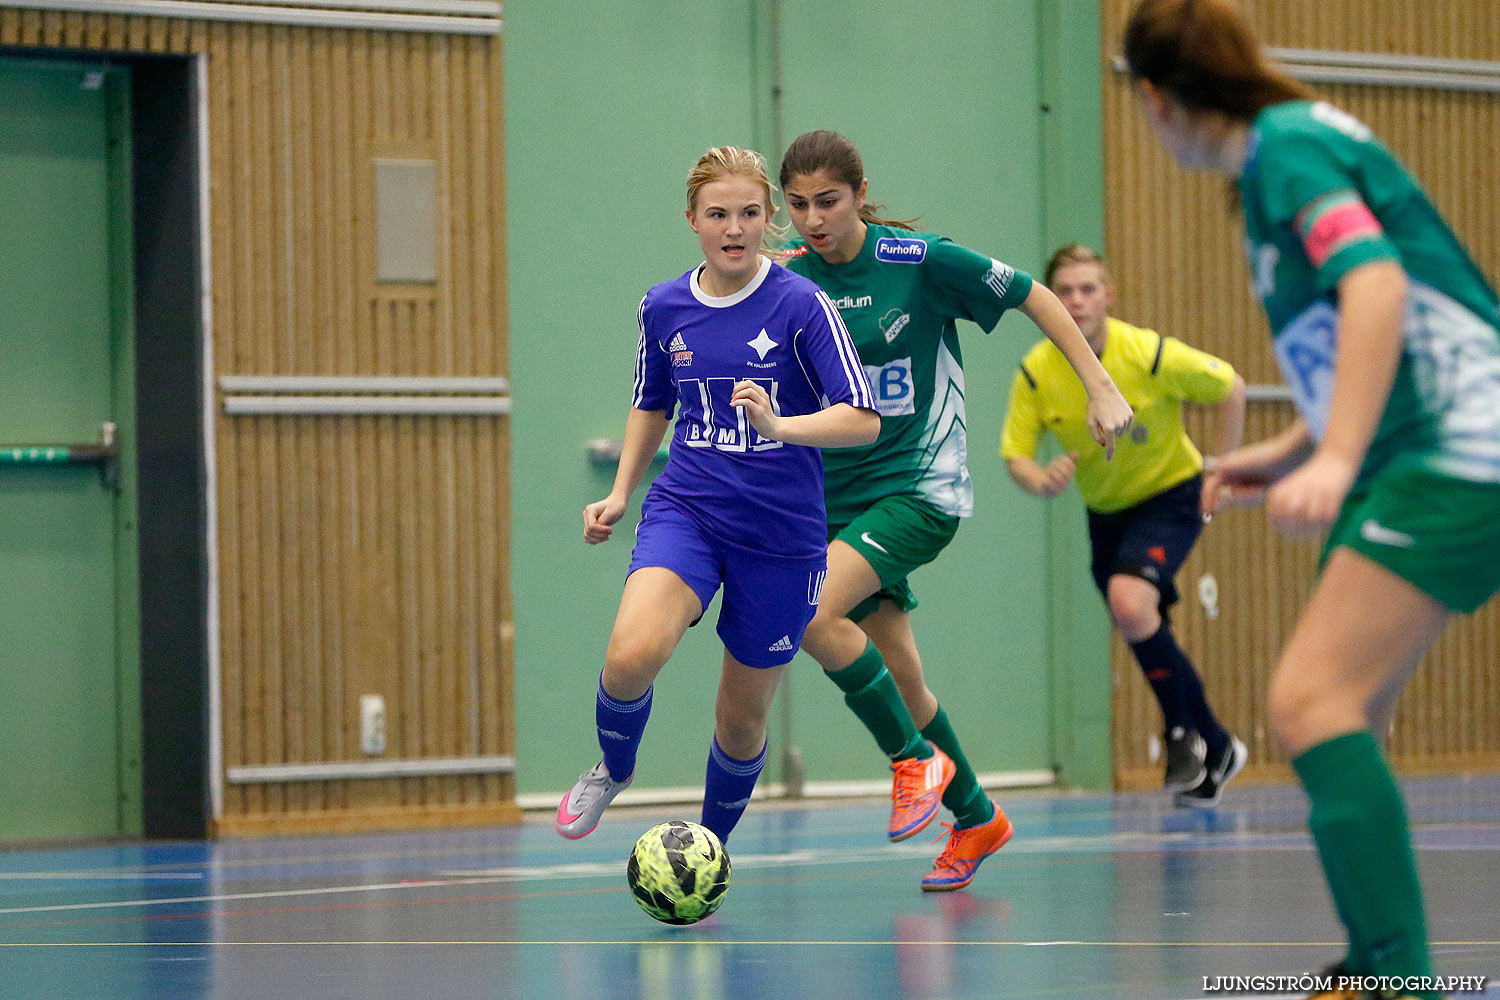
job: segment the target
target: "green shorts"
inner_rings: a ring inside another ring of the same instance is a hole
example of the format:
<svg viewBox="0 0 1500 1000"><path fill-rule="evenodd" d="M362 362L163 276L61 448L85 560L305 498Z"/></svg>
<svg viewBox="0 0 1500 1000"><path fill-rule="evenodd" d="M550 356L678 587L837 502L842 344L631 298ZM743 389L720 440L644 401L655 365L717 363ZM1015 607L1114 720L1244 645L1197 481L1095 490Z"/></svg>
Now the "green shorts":
<svg viewBox="0 0 1500 1000"><path fill-rule="evenodd" d="M1500 484L1475 482L1444 476L1410 462L1394 463L1348 496L1324 548L1324 561L1336 546L1348 546L1409 582L1453 612L1472 613L1500 588Z"/></svg>
<svg viewBox="0 0 1500 1000"><path fill-rule="evenodd" d="M952 541L961 519L943 513L921 499L906 494L881 499L845 525L830 524L828 534L829 541L840 540L851 546L872 566L880 580L881 589L851 610L847 617L857 622L875 611L882 599L891 601L902 611L914 610L918 602L906 578L911 572L934 559Z"/></svg>

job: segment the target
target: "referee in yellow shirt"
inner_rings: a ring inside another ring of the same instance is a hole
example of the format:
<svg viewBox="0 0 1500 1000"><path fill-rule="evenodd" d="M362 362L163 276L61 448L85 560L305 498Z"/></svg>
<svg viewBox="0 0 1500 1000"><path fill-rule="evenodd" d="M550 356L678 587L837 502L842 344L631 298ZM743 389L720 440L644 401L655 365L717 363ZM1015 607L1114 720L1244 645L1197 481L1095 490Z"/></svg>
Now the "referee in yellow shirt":
<svg viewBox="0 0 1500 1000"><path fill-rule="evenodd" d="M1134 422L1110 461L1090 436L1085 421L1087 402L1083 387L1056 348L1044 339L1027 353L1013 381L1000 450L1017 485L1044 499L1058 495L1076 476L1088 513L1093 576L1116 626L1128 642L1164 714L1166 754L1165 783L1179 805L1208 809L1218 803L1223 785L1243 767L1247 754L1244 744L1221 727L1208 704L1199 676L1173 635L1166 611L1179 598L1173 580L1218 500L1219 482L1212 474L1206 487L1201 455L1186 433L1183 403L1214 405L1218 408L1218 453L1240 444L1245 410L1245 384L1228 363L1170 338L1107 316L1115 292L1103 257L1075 243L1057 250L1048 264L1044 281L1063 303L1135 413ZM1044 467L1034 460L1044 431L1054 434L1064 452Z"/></svg>

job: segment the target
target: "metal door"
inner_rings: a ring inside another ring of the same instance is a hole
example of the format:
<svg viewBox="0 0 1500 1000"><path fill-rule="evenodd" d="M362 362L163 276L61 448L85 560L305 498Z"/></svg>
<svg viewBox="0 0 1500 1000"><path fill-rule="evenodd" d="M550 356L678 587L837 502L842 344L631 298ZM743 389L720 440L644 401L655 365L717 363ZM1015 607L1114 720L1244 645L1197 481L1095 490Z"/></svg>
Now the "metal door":
<svg viewBox="0 0 1500 1000"><path fill-rule="evenodd" d="M133 426L127 118L128 74L99 65L0 58L0 186L6 206L0 213L0 762L0 840L97 836L140 832L139 686L133 488L129 443Z"/></svg>

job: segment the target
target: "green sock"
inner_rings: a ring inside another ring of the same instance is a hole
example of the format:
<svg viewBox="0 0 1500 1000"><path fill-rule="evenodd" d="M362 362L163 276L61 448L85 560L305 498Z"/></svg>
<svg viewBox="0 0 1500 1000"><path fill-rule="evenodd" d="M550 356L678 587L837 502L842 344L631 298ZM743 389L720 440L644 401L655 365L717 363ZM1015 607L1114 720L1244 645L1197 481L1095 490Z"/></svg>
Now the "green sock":
<svg viewBox="0 0 1500 1000"><path fill-rule="evenodd" d="M845 702L870 732L883 752L893 761L912 758L925 759L931 756L931 750L916 728L878 649L868 641L864 652L843 670L824 672L844 693Z"/></svg>
<svg viewBox="0 0 1500 1000"><path fill-rule="evenodd" d="M942 796L943 805L953 813L958 827L965 828L987 822L994 817L993 805L979 785L974 771L963 752L944 710L940 706L931 721L921 729L921 735L950 757L955 763L956 773Z"/></svg>
<svg viewBox="0 0 1500 1000"><path fill-rule="evenodd" d="M1350 963L1356 973L1389 976L1430 976L1431 969L1421 891L1402 796L1371 732L1360 731L1331 739L1304 752L1291 762L1311 801L1309 823L1339 915L1350 932Z"/></svg>

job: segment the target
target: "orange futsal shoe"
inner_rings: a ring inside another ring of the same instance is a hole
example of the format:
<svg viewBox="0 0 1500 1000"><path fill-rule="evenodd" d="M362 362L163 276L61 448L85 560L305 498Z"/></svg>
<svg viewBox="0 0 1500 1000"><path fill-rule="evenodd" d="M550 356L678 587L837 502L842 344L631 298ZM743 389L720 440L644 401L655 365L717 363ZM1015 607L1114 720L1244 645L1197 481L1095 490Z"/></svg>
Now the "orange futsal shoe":
<svg viewBox="0 0 1500 1000"><path fill-rule="evenodd" d="M1363 990L1357 990L1342 988L1335 988L1331 990L1314 992L1310 994L1308 1000L1419 1000L1415 996L1408 994L1397 994L1387 991L1376 993Z"/></svg>
<svg viewBox="0 0 1500 1000"><path fill-rule="evenodd" d="M1363 991L1357 992L1341 988L1335 988L1327 991L1317 991L1310 994L1308 1000L1366 1000L1367 996Z"/></svg>
<svg viewBox="0 0 1500 1000"><path fill-rule="evenodd" d="M1308 1000L1418 1000L1410 994L1397 994L1391 990L1383 990L1378 993L1356 988L1351 983L1359 977L1353 975L1339 962L1320 971L1317 978L1327 981L1332 988L1325 990L1316 990L1309 994Z"/></svg>
<svg viewBox="0 0 1500 1000"><path fill-rule="evenodd" d="M972 827L960 829L948 823L942 824L949 828L947 845L935 863L933 870L921 881L922 891L950 891L964 888L971 883L979 865L985 858L996 852L1010 840L1014 831L1013 825L998 804L992 803L996 814L989 822Z"/></svg>
<svg viewBox="0 0 1500 1000"><path fill-rule="evenodd" d="M892 810L888 834L890 842L899 842L914 836L929 824L939 809L942 794L954 776L956 767L952 760L938 748L933 747L933 755L926 759L911 758L895 762L890 765L893 772Z"/></svg>

